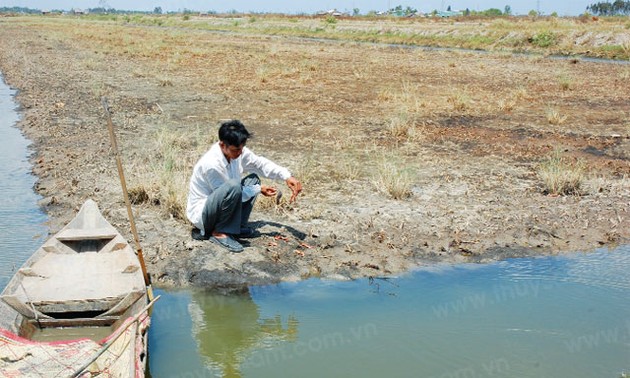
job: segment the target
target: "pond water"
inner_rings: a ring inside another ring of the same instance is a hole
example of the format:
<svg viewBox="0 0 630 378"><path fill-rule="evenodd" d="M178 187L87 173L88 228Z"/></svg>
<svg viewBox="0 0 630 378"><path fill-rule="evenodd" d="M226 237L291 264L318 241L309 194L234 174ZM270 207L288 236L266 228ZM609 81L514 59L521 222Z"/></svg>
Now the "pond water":
<svg viewBox="0 0 630 378"><path fill-rule="evenodd" d="M195 291L161 292L162 297L156 306L150 336L151 349L150 362L153 377L410 377L619 377L630 368L630 245L610 251L604 250L567 256L515 259L484 265L439 266L422 269L397 278L359 280L348 282L317 280L250 288L248 293L228 297Z"/></svg>
<svg viewBox="0 0 630 378"><path fill-rule="evenodd" d="M223 296L199 291L155 292L163 296L156 304L150 334L150 371L153 378L170 377L534 377L619 377L630 368L630 246L622 246L611 251L603 249L588 253L575 253L568 256L515 259L484 265L450 265L419 269L401 277L365 279L346 282L315 280L266 286L254 286L241 295ZM36 178L30 174L28 143L14 126L18 119L13 98L15 92L3 85L0 75L0 137L5 142L0 154L0 273L0 289L4 288L13 273L43 242L47 234L46 217L37 206L38 196L31 191Z"/></svg>

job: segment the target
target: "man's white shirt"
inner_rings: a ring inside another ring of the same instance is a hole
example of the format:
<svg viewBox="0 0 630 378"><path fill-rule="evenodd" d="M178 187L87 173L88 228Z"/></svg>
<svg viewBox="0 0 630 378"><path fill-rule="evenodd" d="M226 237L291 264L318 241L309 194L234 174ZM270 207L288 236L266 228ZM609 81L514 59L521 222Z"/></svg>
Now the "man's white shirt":
<svg viewBox="0 0 630 378"><path fill-rule="evenodd" d="M194 167L189 187L187 206L187 217L203 234L204 230L202 215L206 200L215 190L229 180L235 179L240 181L244 173L254 173L265 178L277 180L286 180L292 176L289 170L263 157L257 155L245 146L239 158L228 161L222 152L218 141L201 157ZM243 203L261 192L260 184L243 187L242 199Z"/></svg>

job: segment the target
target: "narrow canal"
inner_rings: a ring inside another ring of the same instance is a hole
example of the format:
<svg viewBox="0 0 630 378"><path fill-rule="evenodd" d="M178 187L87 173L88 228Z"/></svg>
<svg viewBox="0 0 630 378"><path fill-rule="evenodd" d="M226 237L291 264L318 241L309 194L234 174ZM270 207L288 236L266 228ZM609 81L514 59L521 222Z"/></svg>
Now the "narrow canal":
<svg viewBox="0 0 630 378"><path fill-rule="evenodd" d="M316 280L249 288L248 292L228 297L192 290L172 292L156 290L163 297L155 306L150 334L150 370L152 377L547 377L622 377L630 371L630 246L621 246L613 250L602 249L587 253L577 252L568 256L515 259L484 265L448 265L423 268L399 277L365 279L347 282ZM0 134L5 146L0 152L0 290L4 287L14 272L36 249L47 235L46 218L37 205L38 197L31 188L35 182L28 159L29 143L15 126L18 118L13 90L5 86L0 75Z"/></svg>
<svg viewBox="0 0 630 378"><path fill-rule="evenodd" d="M46 217L37 205L39 198L32 189L37 179L31 173L31 166L29 160L29 142L16 127L19 117L14 97L16 92L7 86L2 75L0 73L0 139L3 145L0 149L0 222L0 288L4 288L14 273L33 253L43 242L47 236Z"/></svg>

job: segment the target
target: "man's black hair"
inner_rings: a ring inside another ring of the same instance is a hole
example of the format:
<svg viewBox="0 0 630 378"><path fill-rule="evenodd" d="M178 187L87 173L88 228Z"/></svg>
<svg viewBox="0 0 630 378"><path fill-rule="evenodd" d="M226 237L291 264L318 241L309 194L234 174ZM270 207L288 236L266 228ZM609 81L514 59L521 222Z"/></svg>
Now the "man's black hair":
<svg viewBox="0 0 630 378"><path fill-rule="evenodd" d="M219 140L225 144L230 146L234 146L238 147L246 143L247 140L252 134L248 132L243 123L238 120L231 120L221 123L219 130Z"/></svg>

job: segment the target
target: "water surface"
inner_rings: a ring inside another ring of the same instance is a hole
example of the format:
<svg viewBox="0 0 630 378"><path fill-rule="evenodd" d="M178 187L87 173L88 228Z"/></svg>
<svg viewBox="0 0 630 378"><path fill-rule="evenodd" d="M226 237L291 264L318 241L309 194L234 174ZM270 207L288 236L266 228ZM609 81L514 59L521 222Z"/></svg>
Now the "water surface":
<svg viewBox="0 0 630 378"><path fill-rule="evenodd" d="M200 292L164 292L156 307L151 335L151 372L154 377L478 377L617 377L630 369L630 245L611 251L601 250L591 253L577 253L569 256L516 259L485 265L442 266L422 269L401 277L343 282L316 280L250 288L249 293L228 297Z"/></svg>
<svg viewBox="0 0 630 378"><path fill-rule="evenodd" d="M44 224L47 219L37 204L39 196L34 193L33 189L36 179L31 173L32 166L29 162L29 142L15 126L19 118L14 97L16 92L8 87L0 73L0 139L2 143L0 150L0 212L0 291L4 288L14 273L33 253L43 242L47 235L47 228Z"/></svg>

